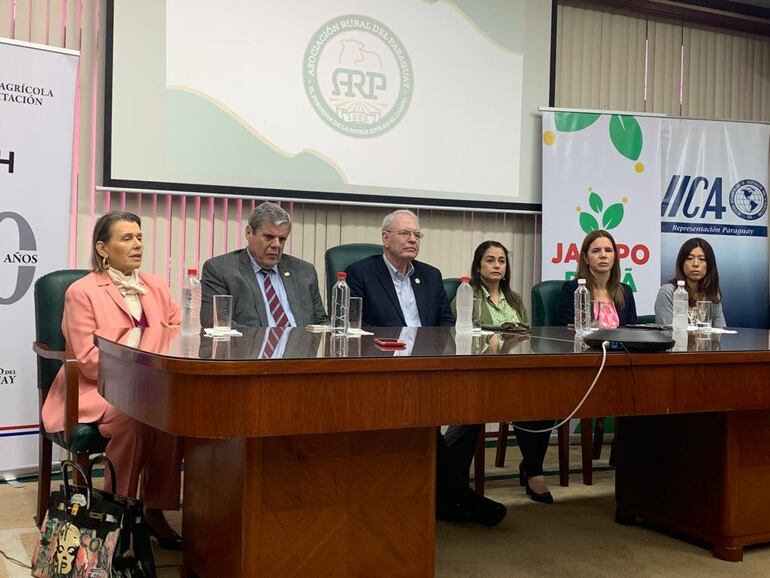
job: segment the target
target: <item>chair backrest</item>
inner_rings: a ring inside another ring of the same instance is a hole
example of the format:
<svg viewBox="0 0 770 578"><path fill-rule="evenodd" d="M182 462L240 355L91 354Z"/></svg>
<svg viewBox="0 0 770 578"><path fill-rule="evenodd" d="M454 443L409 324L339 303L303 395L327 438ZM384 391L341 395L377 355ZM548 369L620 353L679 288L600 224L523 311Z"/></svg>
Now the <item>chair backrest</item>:
<svg viewBox="0 0 770 578"><path fill-rule="evenodd" d="M653 314L649 315L638 315L637 318L637 323L641 324L645 324L650 323L650 324L655 323L657 317Z"/></svg>
<svg viewBox="0 0 770 578"><path fill-rule="evenodd" d="M447 295L448 301L451 304L456 295L457 290L461 282L459 278L444 278L443 281L444 288Z"/></svg>
<svg viewBox="0 0 770 578"><path fill-rule="evenodd" d="M336 282L336 276L337 272L345 271L348 266L360 260L372 255L382 254L383 247L377 244L361 243L352 243L329 248L325 254L326 289L327 303L327 309L331 309L331 294L332 288Z"/></svg>
<svg viewBox="0 0 770 578"><path fill-rule="evenodd" d="M52 272L42 276L35 282L34 295L36 341L46 345L53 350L63 351L65 347L65 341L61 328L64 305L64 298L67 288L75 281L87 275L90 271L79 269L77 270L61 270ZM61 365L61 361L45 359L38 356L38 388L45 389L49 388Z"/></svg>
<svg viewBox="0 0 770 578"><path fill-rule="evenodd" d="M533 286L531 291L532 311L532 326L553 326L558 325L557 319L558 307L558 300L564 281L558 280L543 281Z"/></svg>

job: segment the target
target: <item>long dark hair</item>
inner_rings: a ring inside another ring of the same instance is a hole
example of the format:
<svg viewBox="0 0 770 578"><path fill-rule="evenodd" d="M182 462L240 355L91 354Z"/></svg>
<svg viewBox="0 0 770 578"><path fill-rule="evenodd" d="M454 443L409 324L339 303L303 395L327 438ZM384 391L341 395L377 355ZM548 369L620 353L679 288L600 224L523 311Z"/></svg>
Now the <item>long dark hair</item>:
<svg viewBox="0 0 770 578"><path fill-rule="evenodd" d="M475 250L471 268L471 276L470 285L475 289L481 289L483 282L480 274L481 262L485 252L491 247L495 247L500 249L504 252L506 260L506 266L505 273L500 282L499 287L503 294L507 303L513 307L522 322L527 322L526 310L521 296L510 288L510 259L508 250L504 245L496 241L488 240L481 243Z"/></svg>
<svg viewBox="0 0 770 578"><path fill-rule="evenodd" d="M668 282L676 286L678 280L688 281L684 273L683 266L689 255L696 248L702 248L706 260L707 270L703 278L699 281L698 290L706 299L716 303L720 301L721 297L719 287L719 275L714 251L710 244L704 239L695 237L687 240L680 248L676 261L675 277ZM690 306L695 305L698 295L691 294L688 288L689 302Z"/></svg>
<svg viewBox="0 0 770 578"><path fill-rule="evenodd" d="M586 278L586 285L590 292L593 292L596 286L596 280L588 265L587 261L589 248L593 242L599 238L604 237L610 239L614 254L614 259L607 284L607 290L614 302L622 308L625 306L624 294L620 280L620 266L617 246L614 239L610 233L605 230L600 229L588 233L584 239L581 248L579 261L576 274L577 278Z"/></svg>
<svg viewBox="0 0 770 578"><path fill-rule="evenodd" d="M111 236L113 226L116 222L125 221L136 223L141 229L141 221L139 217L133 213L120 211L111 211L99 218L94 227L91 247L92 251L91 259L92 269L95 273L103 270L103 259L96 249L96 245L100 241L107 244Z"/></svg>

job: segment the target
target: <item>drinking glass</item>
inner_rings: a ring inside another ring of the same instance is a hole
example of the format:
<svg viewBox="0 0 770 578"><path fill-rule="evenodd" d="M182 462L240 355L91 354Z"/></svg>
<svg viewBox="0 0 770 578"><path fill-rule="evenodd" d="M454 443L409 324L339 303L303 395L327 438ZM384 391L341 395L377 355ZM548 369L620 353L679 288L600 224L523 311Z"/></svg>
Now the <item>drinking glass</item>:
<svg viewBox="0 0 770 578"><path fill-rule="evenodd" d="M698 301L696 304L696 324L699 331L710 331L712 324L712 301Z"/></svg>
<svg viewBox="0 0 770 578"><path fill-rule="evenodd" d="M232 295L213 295L213 329L215 334L222 334L229 333L231 329L232 315Z"/></svg>
<svg viewBox="0 0 770 578"><path fill-rule="evenodd" d="M349 302L349 331L352 333L360 333L362 322L362 297L350 297Z"/></svg>

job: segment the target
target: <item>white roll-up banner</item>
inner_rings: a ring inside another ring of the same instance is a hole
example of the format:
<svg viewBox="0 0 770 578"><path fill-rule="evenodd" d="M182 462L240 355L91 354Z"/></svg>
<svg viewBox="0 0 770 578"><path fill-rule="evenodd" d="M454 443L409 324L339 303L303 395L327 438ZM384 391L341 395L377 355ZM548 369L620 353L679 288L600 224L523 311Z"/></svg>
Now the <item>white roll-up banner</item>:
<svg viewBox="0 0 770 578"><path fill-rule="evenodd" d="M31 347L35 336L34 281L42 275L67 266L73 136L78 52L0 38L0 200L0 325L4 328L0 338L0 473L9 477L37 466L38 398L36 360Z"/></svg>
<svg viewBox="0 0 770 578"><path fill-rule="evenodd" d="M599 228L610 232L617 243L621 269L621 280L634 290L637 313L651 314L660 278L659 188L660 184L660 119L629 114L606 114L576 111L558 112L548 111L543 114L543 200L542 279L571 279L575 275L582 241L586 234Z"/></svg>

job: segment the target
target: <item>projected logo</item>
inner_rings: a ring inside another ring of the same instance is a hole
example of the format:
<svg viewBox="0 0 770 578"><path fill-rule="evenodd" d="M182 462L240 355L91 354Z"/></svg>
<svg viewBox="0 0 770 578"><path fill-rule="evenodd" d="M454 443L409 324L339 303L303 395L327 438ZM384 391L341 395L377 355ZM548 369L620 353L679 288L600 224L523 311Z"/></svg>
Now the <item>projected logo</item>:
<svg viewBox="0 0 770 578"><path fill-rule="evenodd" d="M361 15L346 15L330 20L315 33L306 50L303 65L303 74L306 93L316 113L330 126L339 132L354 137L364 138L377 136L390 130L402 119L408 108L413 91L413 71L407 52L396 35L380 21Z"/></svg>

